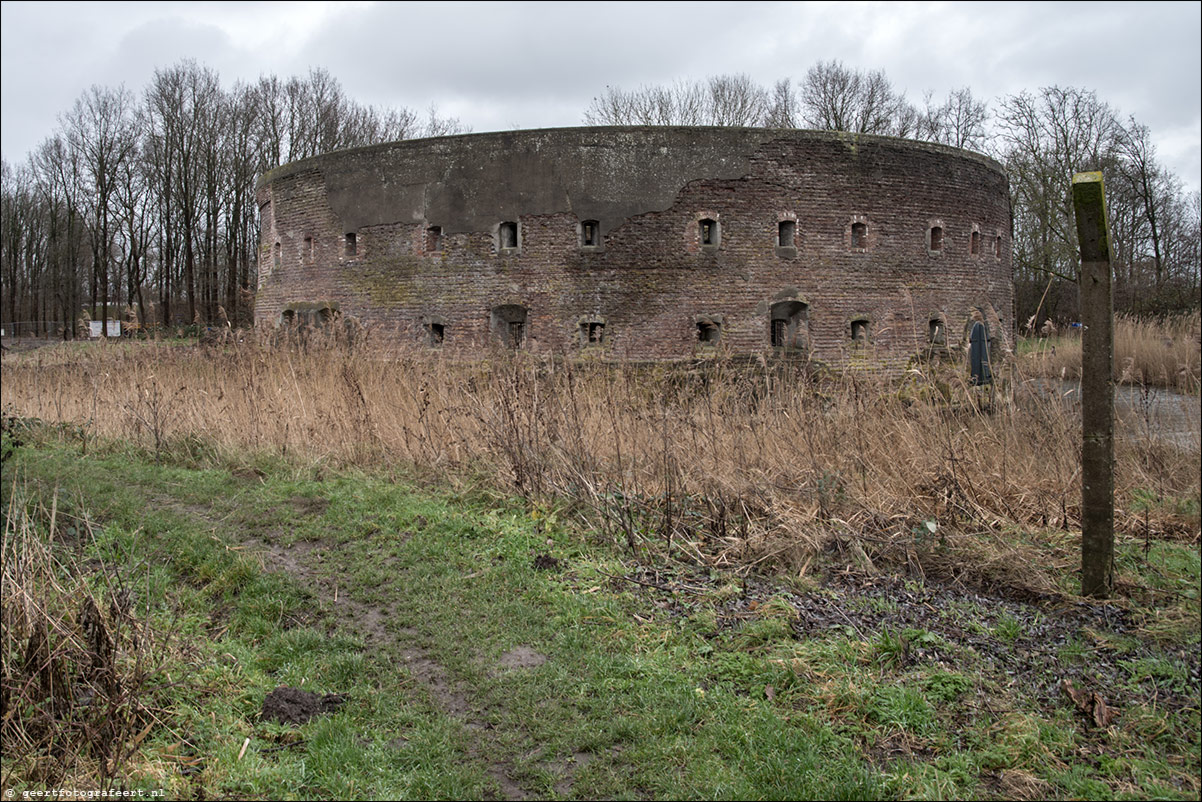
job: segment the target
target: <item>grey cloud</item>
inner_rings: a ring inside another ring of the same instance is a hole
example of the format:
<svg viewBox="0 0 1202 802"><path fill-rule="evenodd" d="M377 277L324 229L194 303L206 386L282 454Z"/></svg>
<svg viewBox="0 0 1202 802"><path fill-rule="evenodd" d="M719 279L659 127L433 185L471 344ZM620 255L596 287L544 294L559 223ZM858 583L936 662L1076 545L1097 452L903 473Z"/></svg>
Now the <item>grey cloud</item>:
<svg viewBox="0 0 1202 802"><path fill-rule="evenodd" d="M313 8L294 9L285 4L29 4L5 2L3 6L3 152L11 162L53 130L56 119L90 83L119 84L139 92L156 69L190 57L217 70L226 86L270 71L282 77L325 67L358 102L425 110L432 103L476 130L579 124L591 99L609 86L632 88L724 73L746 73L766 87L782 77L798 81L816 61L838 59L858 69L881 69L916 103L928 89L940 96L964 85L991 102L1005 94L1052 85L1093 87L1100 97L1173 141L1161 153L1194 153L1168 165L1197 187L1198 142L1182 145L1182 133L1198 129L1200 87L1200 8L1198 3L955 3L858 4L822 3L390 3L328 6L321 23L307 32L300 26ZM226 30L236 24L262 35L263 44L249 45L255 36L232 41Z"/></svg>

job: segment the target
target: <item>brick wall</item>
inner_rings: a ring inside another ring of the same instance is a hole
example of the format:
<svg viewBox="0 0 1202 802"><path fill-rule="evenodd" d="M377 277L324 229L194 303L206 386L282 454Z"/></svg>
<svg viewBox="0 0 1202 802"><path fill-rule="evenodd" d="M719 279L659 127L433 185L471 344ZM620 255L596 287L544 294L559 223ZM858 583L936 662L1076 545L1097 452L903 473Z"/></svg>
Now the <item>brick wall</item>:
<svg viewBox="0 0 1202 802"><path fill-rule="evenodd" d="M524 348L652 360L712 353L771 353L771 309L781 300L802 303L802 340L816 359L897 365L925 346L932 318L943 320L950 344L957 345L975 309L1007 340L1013 329L1009 200L1001 165L978 154L907 140L817 132L719 128L574 128L416 140L331 154L280 168L262 177L258 190L263 219L257 316L259 324L277 325L289 310L326 305L397 337L429 343L431 321L443 327L442 349L483 349L498 338L493 310L506 304L525 308ZM501 249L499 228L507 220L519 225L519 248ZM599 220L600 245L581 246L582 220ZM779 222L795 221L793 243L780 247ZM699 330L714 324L721 331L717 346L701 341ZM868 341L852 342L852 321L867 322ZM713 246L702 243L701 221L716 222ZM931 227L942 228L941 248L931 250ZM427 231L433 225L442 230L436 247ZM586 343L590 324L601 343ZM347 252L347 234L354 234L355 253ZM855 242L855 225L863 225L863 242ZM971 253L973 231L979 233L978 252Z"/></svg>

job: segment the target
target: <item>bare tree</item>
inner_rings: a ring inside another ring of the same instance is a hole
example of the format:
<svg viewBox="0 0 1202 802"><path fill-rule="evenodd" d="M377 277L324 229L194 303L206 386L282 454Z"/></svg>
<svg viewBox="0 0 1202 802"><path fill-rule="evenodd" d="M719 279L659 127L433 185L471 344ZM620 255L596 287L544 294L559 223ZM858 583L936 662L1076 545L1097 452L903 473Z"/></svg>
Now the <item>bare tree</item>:
<svg viewBox="0 0 1202 802"><path fill-rule="evenodd" d="M458 118L440 116L436 105L432 103L428 108L426 121L417 135L423 137L434 137L470 133L470 128L461 123ZM408 138L408 128L395 128L387 124L390 114L395 118L401 118L408 114L413 114L406 109L399 109L380 114L382 122L380 128L381 134L375 141L392 141Z"/></svg>
<svg viewBox="0 0 1202 802"><path fill-rule="evenodd" d="M252 281L250 272L255 260L259 230L254 193L257 170L262 158L256 151L257 95L253 88L239 84L234 87L229 97L229 136L227 140L226 157L224 220L226 266L224 304L229 320L236 324L248 321L250 310L244 308L243 300L249 295Z"/></svg>
<svg viewBox="0 0 1202 802"><path fill-rule="evenodd" d="M800 118L799 101L792 81L788 79L780 79L774 85L765 118L764 125L771 128L795 128L799 126Z"/></svg>
<svg viewBox="0 0 1202 802"><path fill-rule="evenodd" d="M916 134L919 138L952 146L981 151L988 145L987 125L988 119L988 107L984 102L976 99L968 86L950 92L942 104L934 105L929 92L924 99L925 109L921 115Z"/></svg>
<svg viewBox="0 0 1202 802"><path fill-rule="evenodd" d="M1113 185L1117 204L1111 215L1127 223L1123 231L1123 260L1116 278L1124 300L1134 312L1160 312L1197 306L1197 271L1196 248L1181 233L1196 230L1190 210L1190 201L1179 179L1158 163L1150 130L1131 118L1119 136L1118 149L1120 156Z"/></svg>
<svg viewBox="0 0 1202 802"><path fill-rule="evenodd" d="M584 113L584 121L591 125L686 125L759 126L764 124L769 106L767 93L747 76L741 74L715 76L700 82L680 81L670 86L645 86L632 92L608 86L602 95L594 98Z"/></svg>
<svg viewBox="0 0 1202 802"><path fill-rule="evenodd" d="M801 85L800 103L802 119L807 126L819 129L860 133L907 136L917 129L918 114L901 93L896 92L882 70L862 72L848 68L838 61L819 62L808 71Z"/></svg>
<svg viewBox="0 0 1202 802"><path fill-rule="evenodd" d="M1121 130L1113 110L1092 92L1076 88L1046 87L1037 93L1023 92L1003 99L997 117L999 142L1010 181L1014 233L1012 250L1016 284L1016 300L1021 320L1037 313L1038 300L1046 294L1047 300L1041 314L1076 316L1078 255L1071 191L1071 177L1078 172L1099 170L1112 175L1117 161Z"/></svg>
<svg viewBox="0 0 1202 802"><path fill-rule="evenodd" d="M155 150L161 182L160 190L165 205L163 224L169 227L163 236L165 250L182 256L183 267L180 279L187 304L187 321L192 322L198 318L198 255L203 247L202 232L206 183L212 184L215 155L211 143L222 128L223 97L217 73L192 61L185 61L167 70L157 70L146 95L146 110L149 130L156 139ZM173 272L164 286L169 296L162 298L165 325L172 323L170 311L175 282Z"/></svg>
<svg viewBox="0 0 1202 802"><path fill-rule="evenodd" d="M93 257L92 305L99 308L102 320L107 320L110 301L110 281L114 267L113 252L115 221L115 199L126 164L136 156L138 145L138 134L134 121L134 98L124 87L113 89L94 86L77 100L73 109L63 120L68 145L78 156L85 193L88 225Z"/></svg>
<svg viewBox="0 0 1202 802"><path fill-rule="evenodd" d="M706 112L707 124L719 126L762 126L767 116L768 104L768 94L745 74L713 76L707 80L707 97Z"/></svg>
<svg viewBox="0 0 1202 802"><path fill-rule="evenodd" d="M841 131L854 131L855 106L859 97L859 74L846 68L839 62L831 61L820 63L810 68L802 84L801 96L802 118L807 126L819 129Z"/></svg>
<svg viewBox="0 0 1202 802"><path fill-rule="evenodd" d="M1160 212L1168 198L1178 194L1171 185L1171 178L1159 168L1155 160L1155 150L1148 128L1137 123L1132 119L1119 138L1119 148L1123 158L1120 174L1125 182L1132 190L1141 208L1141 215L1147 226L1147 234L1154 262L1155 283L1158 288L1162 284L1164 268L1163 262Z"/></svg>
<svg viewBox="0 0 1202 802"><path fill-rule="evenodd" d="M319 69L284 81L271 75L224 92L216 72L189 60L155 72L138 108L126 91L92 88L60 122L63 130L43 143L26 170L7 170L4 179L4 225L1 311L31 320L73 320L82 306L81 287L87 277L97 313L108 317L107 305L124 302L138 305L142 320L150 322L145 289L156 286L162 323L175 324L186 307L186 322L212 322L222 308L235 323L249 319L259 232L254 187L258 175L284 162L333 150L419 136L442 136L466 130L458 119L441 116L432 104L425 118L406 108L378 108L353 102L330 73Z"/></svg>
<svg viewBox="0 0 1202 802"><path fill-rule="evenodd" d="M121 168L115 200L120 229L117 236L119 244L118 250L125 279L125 301L129 306L137 305L139 321L146 321L146 306L143 290L149 266L149 255L153 224L153 210L150 194L150 174L146 169L145 162L131 157Z"/></svg>
<svg viewBox="0 0 1202 802"><path fill-rule="evenodd" d="M26 313L30 299L30 285L33 277L24 258L36 236L37 215L33 175L29 170L21 167L14 169L4 160L0 174L0 277L6 302L3 307L4 328L11 334L22 334L24 321L34 319Z"/></svg>
<svg viewBox="0 0 1202 802"><path fill-rule="evenodd" d="M589 125L700 125L703 102L699 84L678 83L673 86L645 86L633 91L610 87L600 96L594 98L583 116Z"/></svg>
<svg viewBox="0 0 1202 802"><path fill-rule="evenodd" d="M81 175L78 156L68 147L64 138L56 134L43 142L31 157L30 162L39 195L43 202L48 223L47 264L51 274L52 290L57 308L57 319L63 322L63 337L69 339L76 333L73 322L82 304L81 267L84 236L81 213L82 194Z"/></svg>

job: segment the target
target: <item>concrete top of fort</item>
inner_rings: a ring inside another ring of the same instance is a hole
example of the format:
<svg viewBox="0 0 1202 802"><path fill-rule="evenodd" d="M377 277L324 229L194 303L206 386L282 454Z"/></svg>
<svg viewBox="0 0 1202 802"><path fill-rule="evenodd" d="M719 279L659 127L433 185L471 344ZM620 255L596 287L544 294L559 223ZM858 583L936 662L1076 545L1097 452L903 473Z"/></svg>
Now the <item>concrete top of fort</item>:
<svg viewBox="0 0 1202 802"><path fill-rule="evenodd" d="M519 215L573 212L581 219L599 219L604 230L640 213L669 208L683 184L699 179L739 179L752 173L751 159L765 146L776 141L843 145L852 163L867 153L943 157L953 163L974 164L1005 179L1004 167L985 155L944 145L895 137L827 131L734 127L638 126L584 126L480 133L400 141L332 152L283 165L260 176L257 189L312 170L322 173L330 204L349 230L376 224L427 220L440 222L446 234L486 230L498 220L515 219Z"/></svg>

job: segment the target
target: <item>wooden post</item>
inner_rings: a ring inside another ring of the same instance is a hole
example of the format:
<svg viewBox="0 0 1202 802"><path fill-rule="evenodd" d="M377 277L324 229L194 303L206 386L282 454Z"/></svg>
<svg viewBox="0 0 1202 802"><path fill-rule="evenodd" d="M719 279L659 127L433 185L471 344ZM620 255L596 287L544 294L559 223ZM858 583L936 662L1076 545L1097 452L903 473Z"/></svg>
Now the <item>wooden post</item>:
<svg viewBox="0 0 1202 802"><path fill-rule="evenodd" d="M1081 591L1083 595L1107 598L1113 589L1114 468L1113 310L1111 279L1112 274L1109 235L1102 174L1098 171L1074 174L1072 183L1075 214L1081 257L1079 280L1082 322L1084 326L1081 387L1083 430L1082 463L1082 572Z"/></svg>

